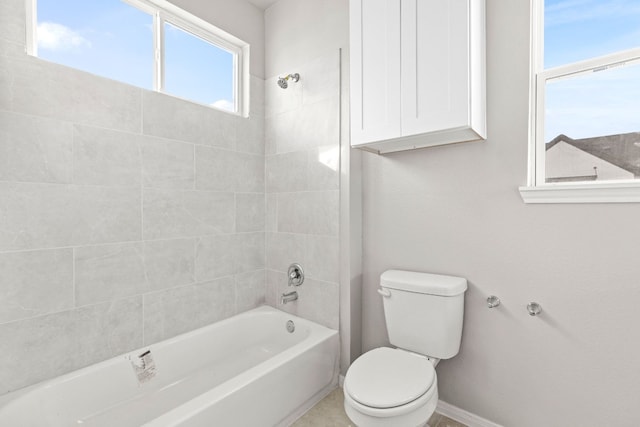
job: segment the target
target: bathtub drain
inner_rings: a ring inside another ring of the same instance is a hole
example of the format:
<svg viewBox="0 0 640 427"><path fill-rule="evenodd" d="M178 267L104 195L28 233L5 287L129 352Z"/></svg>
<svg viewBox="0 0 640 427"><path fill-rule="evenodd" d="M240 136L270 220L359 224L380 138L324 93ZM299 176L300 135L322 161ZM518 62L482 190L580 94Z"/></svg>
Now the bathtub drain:
<svg viewBox="0 0 640 427"><path fill-rule="evenodd" d="M292 320L288 320L286 324L286 328L289 333L293 333L295 330L295 325L293 321Z"/></svg>

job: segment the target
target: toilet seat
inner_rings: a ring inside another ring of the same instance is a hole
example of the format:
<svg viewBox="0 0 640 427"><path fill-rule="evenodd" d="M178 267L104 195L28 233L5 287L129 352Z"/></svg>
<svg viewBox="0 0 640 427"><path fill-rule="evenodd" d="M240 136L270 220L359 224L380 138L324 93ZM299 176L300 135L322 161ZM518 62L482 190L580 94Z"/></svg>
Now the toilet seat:
<svg viewBox="0 0 640 427"><path fill-rule="evenodd" d="M345 394L361 406L379 412L401 407L419 399L431 390L436 382L435 370L431 362L425 357L413 354L402 350L382 347L367 352L355 361L349 369L345 378L344 387Z"/></svg>

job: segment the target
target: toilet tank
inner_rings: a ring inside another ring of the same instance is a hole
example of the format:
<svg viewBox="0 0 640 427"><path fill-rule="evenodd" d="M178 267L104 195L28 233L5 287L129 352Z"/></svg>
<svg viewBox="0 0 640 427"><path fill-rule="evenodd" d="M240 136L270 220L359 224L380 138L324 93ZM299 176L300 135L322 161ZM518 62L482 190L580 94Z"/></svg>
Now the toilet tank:
<svg viewBox="0 0 640 427"><path fill-rule="evenodd" d="M396 270L388 270L381 275L380 283L383 300L386 323L391 344L397 347L435 358L447 359L456 355L459 351L462 332L464 305L464 294L467 288L467 282L465 278L451 276Z"/></svg>

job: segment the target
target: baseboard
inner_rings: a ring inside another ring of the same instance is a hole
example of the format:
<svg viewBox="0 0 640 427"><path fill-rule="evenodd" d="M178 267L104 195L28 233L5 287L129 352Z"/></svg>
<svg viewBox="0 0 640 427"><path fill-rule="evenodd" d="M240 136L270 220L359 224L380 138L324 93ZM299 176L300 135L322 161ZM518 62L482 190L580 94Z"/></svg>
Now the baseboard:
<svg viewBox="0 0 640 427"><path fill-rule="evenodd" d="M502 427L500 425L471 413L448 403L441 400L439 400L437 405L436 412L470 427Z"/></svg>

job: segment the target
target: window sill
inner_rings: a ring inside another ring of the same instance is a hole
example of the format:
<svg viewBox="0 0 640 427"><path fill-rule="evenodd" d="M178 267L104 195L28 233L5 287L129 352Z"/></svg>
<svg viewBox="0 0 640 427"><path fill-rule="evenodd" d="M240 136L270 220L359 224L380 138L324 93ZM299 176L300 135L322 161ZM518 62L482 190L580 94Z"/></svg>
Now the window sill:
<svg viewBox="0 0 640 427"><path fill-rule="evenodd" d="M524 203L531 204L586 203L636 203L640 202L640 183L618 183L616 184L595 184L587 185L583 184L567 185L549 185L534 187L520 187L519 190Z"/></svg>

